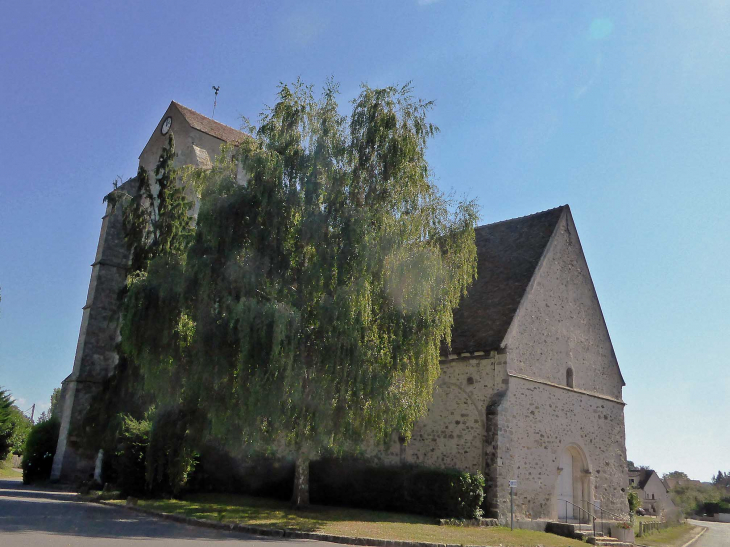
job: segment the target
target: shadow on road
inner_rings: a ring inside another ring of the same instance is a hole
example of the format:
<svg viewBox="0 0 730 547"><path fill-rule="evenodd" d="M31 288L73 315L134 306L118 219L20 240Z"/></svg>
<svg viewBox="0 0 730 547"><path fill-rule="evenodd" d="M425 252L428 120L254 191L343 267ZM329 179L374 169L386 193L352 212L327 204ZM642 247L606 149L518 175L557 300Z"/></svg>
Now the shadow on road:
<svg viewBox="0 0 730 547"><path fill-rule="evenodd" d="M43 533L96 538L131 538L146 539L161 538L238 540L253 539L253 536L180 524L147 516L121 508L116 508L83 502L73 501L75 495L67 492L46 491L22 485L21 481L11 480L0 480L0 537L9 533L39 532ZM267 538L255 537L257 542L277 542L286 541L279 538Z"/></svg>

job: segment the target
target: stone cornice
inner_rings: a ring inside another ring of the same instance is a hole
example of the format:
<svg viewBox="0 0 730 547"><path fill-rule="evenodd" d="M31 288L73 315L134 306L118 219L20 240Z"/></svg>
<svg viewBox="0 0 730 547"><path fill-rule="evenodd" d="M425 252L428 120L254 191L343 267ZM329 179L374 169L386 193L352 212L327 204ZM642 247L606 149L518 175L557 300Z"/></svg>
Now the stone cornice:
<svg viewBox="0 0 730 547"><path fill-rule="evenodd" d="M627 405L624 401L605 395L593 392L565 386L544 380L523 375L508 371L507 376L517 378L536 383L560 389L585 395L604 400L625 406Z"/></svg>
<svg viewBox="0 0 730 547"><path fill-rule="evenodd" d="M117 264L113 262L107 261L102 259L95 262L91 265L92 268L98 265L110 266L115 268L122 269L126 270L128 267L127 265L123 265Z"/></svg>

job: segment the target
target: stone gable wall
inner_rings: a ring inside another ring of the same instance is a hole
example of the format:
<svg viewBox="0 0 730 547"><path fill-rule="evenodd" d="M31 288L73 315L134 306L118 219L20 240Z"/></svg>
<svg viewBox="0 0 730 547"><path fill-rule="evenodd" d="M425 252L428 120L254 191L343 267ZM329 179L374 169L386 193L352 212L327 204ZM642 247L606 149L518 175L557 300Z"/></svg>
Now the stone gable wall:
<svg viewBox="0 0 730 547"><path fill-rule="evenodd" d="M557 384L566 385L567 367L573 367L574 387L621 399L622 380L610 339L571 215L567 211L559 222L556 233L527 297L523 302L507 335L506 344L509 351L509 370L527 376L540 378Z"/></svg>
<svg viewBox="0 0 730 547"><path fill-rule="evenodd" d="M152 178L154 178L153 172L158 162L161 149L167 145L168 135L162 135L160 131L161 124L169 115L172 119L172 124L170 130L174 134L177 156L174 162L175 167L190 165L199 166L199 161L193 146L206 151L212 163L219 154L223 141L217 138L192 128L174 105L170 105L167 111L158 124L144 149L140 155L139 164L147 170Z"/></svg>

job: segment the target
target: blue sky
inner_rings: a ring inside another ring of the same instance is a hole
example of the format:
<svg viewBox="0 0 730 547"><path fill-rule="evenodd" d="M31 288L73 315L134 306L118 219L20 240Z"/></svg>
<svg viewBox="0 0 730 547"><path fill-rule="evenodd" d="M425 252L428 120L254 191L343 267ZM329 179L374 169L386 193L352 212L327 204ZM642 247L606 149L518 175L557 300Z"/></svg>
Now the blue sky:
<svg viewBox="0 0 730 547"><path fill-rule="evenodd" d="M273 101L277 83L299 77L318 86L330 75L340 82L343 103L356 96L361 81L376 86L413 81L418 96L437 101L431 118L442 130L428 151L441 187L479 199L484 224L570 203L625 380L628 458L663 472L679 469L705 481L720 468L730 470L730 438L726 430L730 407L730 376L727 371L730 342L730 230L728 176L730 164L730 4L723 1L608 2L411 0L247 2L45 2L4 0L0 45L0 380L24 405L47 406L51 391L71 372L80 322L103 213L102 199L116 178L135 174L137 157L171 99L210 116L214 84L221 87L215 118L238 128L242 115L252 118Z"/></svg>

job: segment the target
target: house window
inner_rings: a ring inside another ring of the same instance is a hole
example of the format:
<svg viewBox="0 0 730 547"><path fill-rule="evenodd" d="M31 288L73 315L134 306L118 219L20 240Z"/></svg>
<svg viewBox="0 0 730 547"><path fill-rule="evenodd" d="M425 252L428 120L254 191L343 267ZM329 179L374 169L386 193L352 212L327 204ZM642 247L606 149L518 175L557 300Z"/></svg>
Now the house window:
<svg viewBox="0 0 730 547"><path fill-rule="evenodd" d="M656 494L652 493L652 499L655 499L655 495Z"/></svg>
<svg viewBox="0 0 730 547"><path fill-rule="evenodd" d="M566 384L569 388L573 388L574 386L574 374L573 369L569 367L566 372Z"/></svg>

